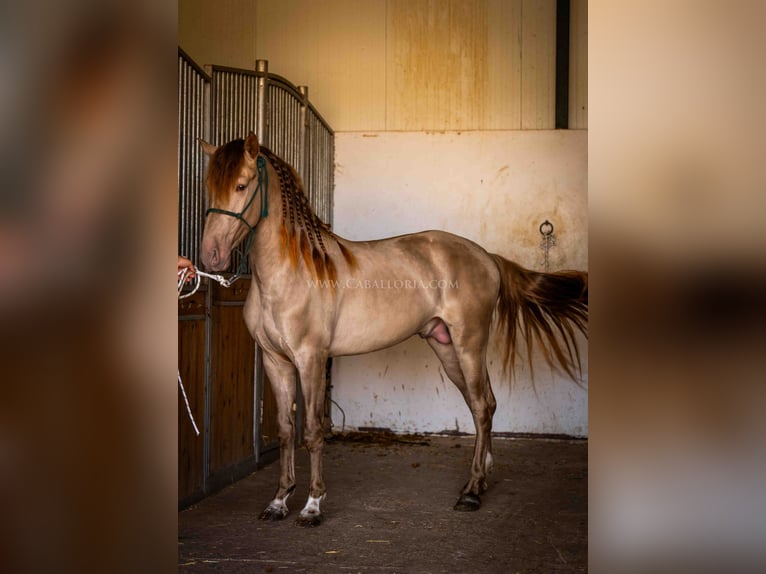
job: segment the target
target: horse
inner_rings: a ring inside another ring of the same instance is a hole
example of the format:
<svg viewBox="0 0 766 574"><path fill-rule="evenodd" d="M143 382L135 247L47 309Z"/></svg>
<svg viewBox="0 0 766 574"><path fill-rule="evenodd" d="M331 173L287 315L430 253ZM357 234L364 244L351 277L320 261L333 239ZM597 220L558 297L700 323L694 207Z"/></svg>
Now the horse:
<svg viewBox="0 0 766 574"><path fill-rule="evenodd" d="M322 461L324 439L323 420L326 385L325 368L328 357L361 354L389 347L417 334L429 344L470 408L476 433L469 478L453 508L459 511L478 511L492 465L491 431L496 405L485 360L492 326L504 344L504 372L512 368L520 340L525 341L531 366L533 342L541 346L546 361L575 379L581 360L575 336L578 330L587 336L587 272L572 271L547 273L532 271L486 250L468 239L442 231L428 231L372 241L351 241L336 234L313 213L296 170L259 143L252 131L248 136L216 147L200 139L203 151L210 158L206 178L208 206L201 245L201 261L208 270L218 272L229 268L233 251L243 240L251 271L251 285L243 310L245 324L262 350L262 363L276 397L280 445L278 489L259 519L278 520L288 517L287 501L295 488L294 451L297 374L305 406L305 444L310 456L310 487L307 501L296 520L298 526L318 526L323 520L321 505L326 495Z"/></svg>

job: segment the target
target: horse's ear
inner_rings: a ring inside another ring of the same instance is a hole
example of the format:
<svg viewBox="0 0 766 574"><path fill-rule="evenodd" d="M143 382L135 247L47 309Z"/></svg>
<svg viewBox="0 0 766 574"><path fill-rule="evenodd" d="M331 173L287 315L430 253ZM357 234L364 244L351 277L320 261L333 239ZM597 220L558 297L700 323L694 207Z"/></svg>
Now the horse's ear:
<svg viewBox="0 0 766 574"><path fill-rule="evenodd" d="M244 145L246 153L253 162L255 159L258 155L260 149L257 137L252 131L250 131L245 141L245 145Z"/></svg>
<svg viewBox="0 0 766 574"><path fill-rule="evenodd" d="M208 156L212 157L218 148L208 143L201 138L198 139L198 140L204 153Z"/></svg>

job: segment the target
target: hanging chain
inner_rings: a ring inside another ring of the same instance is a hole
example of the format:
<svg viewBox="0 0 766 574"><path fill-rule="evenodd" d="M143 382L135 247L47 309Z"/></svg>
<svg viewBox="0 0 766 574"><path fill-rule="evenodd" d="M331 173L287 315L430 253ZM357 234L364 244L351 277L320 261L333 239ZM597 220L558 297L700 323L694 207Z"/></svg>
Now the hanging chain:
<svg viewBox="0 0 766 574"><path fill-rule="evenodd" d="M549 259L550 248L556 245L556 240L554 234L554 226L547 219L540 225L539 230L543 238L540 245L541 248L544 252L544 259L543 263L545 272L548 272L550 264Z"/></svg>

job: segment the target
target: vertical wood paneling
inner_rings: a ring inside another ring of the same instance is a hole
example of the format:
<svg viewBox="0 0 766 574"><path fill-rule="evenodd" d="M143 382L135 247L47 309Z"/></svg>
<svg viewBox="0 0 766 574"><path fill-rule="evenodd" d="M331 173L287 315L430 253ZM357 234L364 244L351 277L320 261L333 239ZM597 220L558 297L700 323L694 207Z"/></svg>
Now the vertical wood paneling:
<svg viewBox="0 0 766 574"><path fill-rule="evenodd" d="M214 284L212 313L211 370L210 392L211 396L211 418L210 423L211 441L210 466L211 475L254 455L253 444L254 378L255 352L252 338L245 325L242 313L242 305L230 303L235 302L243 303L250 285L245 280L226 290Z"/></svg>
<svg viewBox="0 0 766 574"><path fill-rule="evenodd" d="M204 314L204 293L199 292L191 297L179 302L179 316L194 316L200 319L182 320L178 321L178 350L179 372L197 425L201 433L204 433L203 421L204 417L205 327ZM179 389L178 410L178 495L180 501L201 490L203 485L203 435L197 436L189 419L183 399Z"/></svg>
<svg viewBox="0 0 766 574"><path fill-rule="evenodd" d="M487 77L487 0L388 0L387 33L386 126L388 130L449 130L470 129L481 124L485 116Z"/></svg>
<svg viewBox="0 0 766 574"><path fill-rule="evenodd" d="M385 84L386 0L272 0L255 3L256 43L258 58L269 60L270 71L291 79L296 85L309 85L312 102L335 130L385 130Z"/></svg>
<svg viewBox="0 0 766 574"><path fill-rule="evenodd" d="M310 87L312 99L337 131L523 129L553 129L555 125L555 0L322 0L286 0L256 2L256 37L258 57L270 60L270 70ZM579 0L573 4L573 12L584 11Z"/></svg>
<svg viewBox="0 0 766 574"><path fill-rule="evenodd" d="M571 0L570 52L569 115L569 127L573 129L587 129L588 125L588 13L587 0Z"/></svg>
<svg viewBox="0 0 766 574"><path fill-rule="evenodd" d="M521 123L521 39L522 23L521 16L522 0L488 0L487 5L488 14L487 39L487 61L488 71L486 75L487 85L486 93L487 104L484 108L484 114L481 129L521 129Z"/></svg>
<svg viewBox="0 0 766 574"><path fill-rule="evenodd" d="M178 5L178 44L199 64L211 64L252 69L256 58L256 44L255 39L256 31L255 8L253 0L236 0L214 1L206 0L179 0Z"/></svg>
<svg viewBox="0 0 766 574"><path fill-rule="evenodd" d="M555 44L556 0L524 0L522 7L522 70L521 93L521 129L555 129Z"/></svg>

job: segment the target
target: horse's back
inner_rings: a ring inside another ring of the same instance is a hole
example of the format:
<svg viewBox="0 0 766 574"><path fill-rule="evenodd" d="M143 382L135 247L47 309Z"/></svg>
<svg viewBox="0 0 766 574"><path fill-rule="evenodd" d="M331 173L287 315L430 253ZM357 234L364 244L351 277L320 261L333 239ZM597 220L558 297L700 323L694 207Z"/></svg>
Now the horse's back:
<svg viewBox="0 0 766 574"><path fill-rule="evenodd" d="M420 331L435 317L451 322L463 323L468 316L484 319L490 316L496 302L499 289L499 274L496 264L485 250L468 239L444 231L426 231L377 241L345 243L353 253L356 263L354 270L338 270L339 288L335 296L336 318L331 349L332 354L358 354L392 345Z"/></svg>
<svg viewBox="0 0 766 574"><path fill-rule="evenodd" d="M405 250L409 251L411 257L419 256L427 260L434 270L444 275L442 279L453 279L463 282L465 286L475 290L485 287L490 291L496 291L499 284L499 271L490 254L482 247L476 243L464 237L441 230L430 230L394 238ZM493 302L496 295L492 295Z"/></svg>

